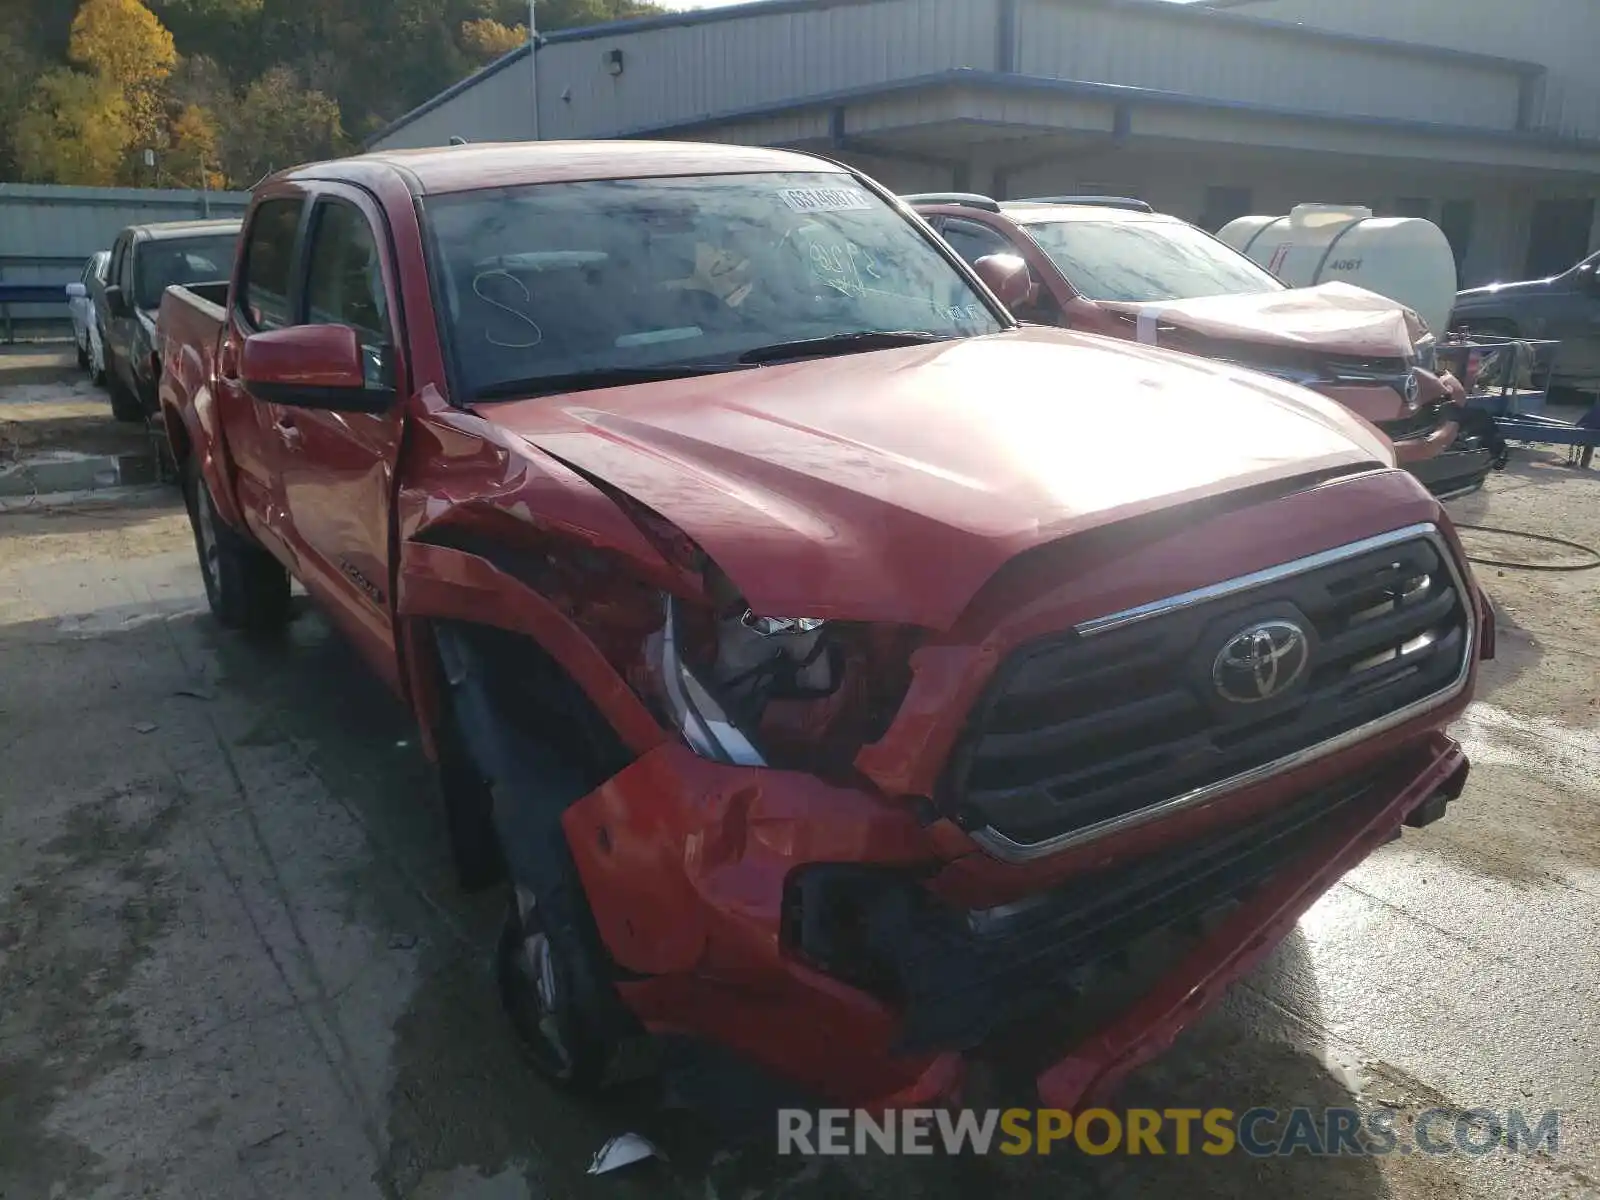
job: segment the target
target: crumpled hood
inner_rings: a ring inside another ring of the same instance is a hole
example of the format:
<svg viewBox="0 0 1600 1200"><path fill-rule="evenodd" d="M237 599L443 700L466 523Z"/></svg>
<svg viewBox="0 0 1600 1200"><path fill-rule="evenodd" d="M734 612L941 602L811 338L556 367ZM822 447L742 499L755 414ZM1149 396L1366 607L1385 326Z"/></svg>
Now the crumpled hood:
<svg viewBox="0 0 1600 1200"><path fill-rule="evenodd" d="M1139 342L1159 345L1159 329L1173 325L1203 337L1296 348L1330 354L1382 358L1410 357L1426 326L1418 315L1406 306L1370 291L1338 281L1313 287L1261 293L1145 303L1099 302L1102 307L1137 319Z"/></svg>
<svg viewBox="0 0 1600 1200"><path fill-rule="evenodd" d="M1219 364L1060 330L1032 328L983 338L808 361L692 379L485 405L480 414L562 461L647 505L696 540L762 615L888 621L946 629L1001 564L1033 546L1113 522L1235 489L1348 465L1393 464L1392 451L1379 435L1334 403L1299 388Z"/></svg>

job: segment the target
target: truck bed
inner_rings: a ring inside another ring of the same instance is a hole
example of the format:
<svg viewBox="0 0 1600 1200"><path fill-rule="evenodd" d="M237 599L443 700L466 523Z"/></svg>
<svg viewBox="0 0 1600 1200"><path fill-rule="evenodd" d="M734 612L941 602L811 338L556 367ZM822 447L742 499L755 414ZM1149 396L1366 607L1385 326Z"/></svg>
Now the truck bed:
<svg viewBox="0 0 1600 1200"><path fill-rule="evenodd" d="M182 416L201 392L209 389L215 377L215 360L221 334L225 323L227 282L189 286L171 286L164 292L156 320L156 342L163 369L159 384L160 411L170 440L183 436ZM175 461L183 462L184 454L176 453ZM175 453L182 448L174 444Z"/></svg>

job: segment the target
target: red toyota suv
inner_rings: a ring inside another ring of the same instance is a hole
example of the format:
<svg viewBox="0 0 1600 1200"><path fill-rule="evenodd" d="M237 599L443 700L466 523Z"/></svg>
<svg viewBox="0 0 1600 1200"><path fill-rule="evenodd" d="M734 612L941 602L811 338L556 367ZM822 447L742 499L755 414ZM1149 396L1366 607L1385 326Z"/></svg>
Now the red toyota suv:
<svg viewBox="0 0 1600 1200"><path fill-rule="evenodd" d="M1316 389L1373 423L1393 442L1399 462L1443 498L1475 490L1505 459L1493 426L1464 406L1465 392L1451 376L1438 373L1435 337L1413 310L1373 293L1341 283L1291 290L1258 265L1203 230L1132 198L1089 196L1006 202L964 193L904 197L970 263L999 254L1021 256L1030 275L1012 310L1024 321L1099 333L1232 362Z"/></svg>

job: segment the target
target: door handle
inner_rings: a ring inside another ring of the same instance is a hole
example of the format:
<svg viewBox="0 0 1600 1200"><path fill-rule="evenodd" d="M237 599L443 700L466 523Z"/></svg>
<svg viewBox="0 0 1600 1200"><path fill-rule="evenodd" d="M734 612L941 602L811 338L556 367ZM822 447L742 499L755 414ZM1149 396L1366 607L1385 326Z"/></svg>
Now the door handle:
<svg viewBox="0 0 1600 1200"><path fill-rule="evenodd" d="M286 448L298 449L302 442L302 434L291 418L283 417L276 421L276 431Z"/></svg>

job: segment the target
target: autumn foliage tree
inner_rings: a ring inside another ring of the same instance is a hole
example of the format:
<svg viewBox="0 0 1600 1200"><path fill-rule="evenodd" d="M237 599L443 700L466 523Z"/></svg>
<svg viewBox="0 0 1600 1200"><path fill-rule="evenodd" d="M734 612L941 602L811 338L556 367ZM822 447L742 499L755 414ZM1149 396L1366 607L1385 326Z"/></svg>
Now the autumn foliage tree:
<svg viewBox="0 0 1600 1200"><path fill-rule="evenodd" d="M490 61L526 44L528 34L527 25L505 25L491 18L479 18L462 23L460 37L463 47L468 53L485 62Z"/></svg>
<svg viewBox="0 0 1600 1200"><path fill-rule="evenodd" d="M0 123L0 179L97 184L249 187L269 170L348 151L363 138L478 67L527 43L528 0L0 0L0 110L11 118ZM650 0L537 0L537 23L544 32L665 11ZM155 168L145 166L145 151L154 151Z"/></svg>
<svg viewBox="0 0 1600 1200"><path fill-rule="evenodd" d="M120 92L94 76L67 68L57 68L46 73L33 83L33 95L15 123L15 159L24 178L67 184L103 184L115 182L133 136L129 107Z"/></svg>

